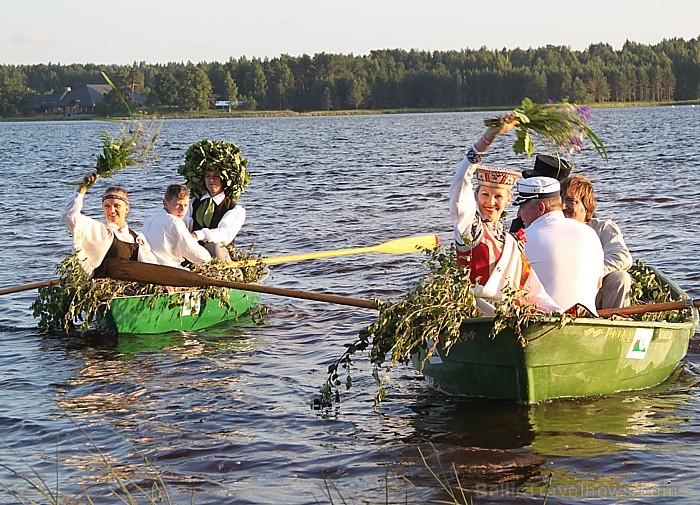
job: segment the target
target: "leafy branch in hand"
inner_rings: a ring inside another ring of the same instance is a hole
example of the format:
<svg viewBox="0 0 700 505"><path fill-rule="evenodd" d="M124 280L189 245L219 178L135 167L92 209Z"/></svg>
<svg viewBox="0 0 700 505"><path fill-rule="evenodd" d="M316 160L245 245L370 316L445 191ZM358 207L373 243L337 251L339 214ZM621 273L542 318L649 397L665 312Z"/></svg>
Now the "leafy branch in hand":
<svg viewBox="0 0 700 505"><path fill-rule="evenodd" d="M581 149L584 144L584 138L588 138L590 143L604 160L608 160L607 150L598 135L590 128L589 123L591 119L590 108L586 106L579 106L566 102L540 104L534 103L528 98L523 98L520 107L516 107L513 113L513 121L517 121L516 130L516 140L513 149L516 154L526 153L530 158L535 152L532 136L537 137L555 157L564 157ZM486 126L500 126L502 118L488 118L484 122Z"/></svg>

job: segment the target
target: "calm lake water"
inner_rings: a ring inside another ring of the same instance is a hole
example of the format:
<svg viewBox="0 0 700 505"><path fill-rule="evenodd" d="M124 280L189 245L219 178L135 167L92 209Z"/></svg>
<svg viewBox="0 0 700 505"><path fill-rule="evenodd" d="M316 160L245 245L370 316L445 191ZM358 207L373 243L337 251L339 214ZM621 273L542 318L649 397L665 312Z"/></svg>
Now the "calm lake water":
<svg viewBox="0 0 700 505"><path fill-rule="evenodd" d="M543 489L550 483L548 503L696 503L700 487L700 395L697 388L700 353L697 333L685 361L671 381L651 391L526 407L451 399L430 391L414 368L399 366L393 371L388 398L375 413L371 406L375 388L368 365L359 358L352 388L333 412L314 411L309 405L325 378L325 368L375 315L372 311L270 296L263 299L270 310L261 325L246 321L195 333L118 337L45 335L38 332L29 308L36 291L2 296L0 312L0 442L0 503L16 503L2 485L27 490L17 471L85 504L83 488L100 504L122 503L104 491L114 484L108 465L145 486L156 473L166 483L172 503L217 504L230 503L424 503L447 498L420 458L420 449L434 471L454 469L474 503L543 503ZM407 235L436 233L447 243L450 237L447 190L462 153L483 130L484 113L164 121L161 136L161 160L146 173L132 167L114 179L132 193L131 227L136 228L159 207L166 184L182 181L176 171L189 144L206 137L236 142L248 158L253 181L240 201L248 209L248 220L236 244L267 256L373 245ZM576 158L577 170L596 183L599 216L616 219L635 258L662 268L694 298L700 297L700 184L700 107L593 110L593 125L610 151L608 164L588 150ZM0 288L55 278L54 269L72 248L59 216L72 182L93 167L103 129L117 133L118 124L98 122L47 122L43 123L0 123L1 229ZM266 285L360 297L398 298L425 272L422 255L369 254L275 266ZM511 137L499 139L484 161L529 169L533 162L514 157ZM86 214L100 217L99 196L107 185L103 180L87 197Z"/></svg>

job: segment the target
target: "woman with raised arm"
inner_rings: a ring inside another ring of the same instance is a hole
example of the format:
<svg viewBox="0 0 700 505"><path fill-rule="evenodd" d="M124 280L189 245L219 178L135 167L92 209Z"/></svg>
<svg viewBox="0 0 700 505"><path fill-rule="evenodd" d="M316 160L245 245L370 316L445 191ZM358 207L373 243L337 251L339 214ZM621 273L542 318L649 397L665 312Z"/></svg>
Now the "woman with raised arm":
<svg viewBox="0 0 700 505"><path fill-rule="evenodd" d="M495 138L511 130L517 124L509 120L511 116L504 116L499 126L490 126L469 150L457 169L450 188L450 214L454 227L458 265L470 269L470 278L475 287L476 306L487 316L495 316L495 304L504 298L504 289L522 289L525 294L524 302L538 307L545 312L563 311L546 292L523 253L522 245L516 237L507 231L501 218L505 209L512 202L512 189L520 175L519 172L503 168L480 165L482 158ZM476 189L471 182L475 174L477 181Z"/></svg>
<svg viewBox="0 0 700 505"><path fill-rule="evenodd" d="M106 222L99 221L87 216L82 213L85 195L90 187L96 182L99 176L96 172L89 172L83 179L76 192L68 198L62 216L64 222L73 238L73 243L82 267L90 275L97 278L104 277L104 261L109 258L136 260L152 263L156 262L144 237L129 228L126 219L130 206L128 193L121 187L108 187L102 198L102 207Z"/></svg>

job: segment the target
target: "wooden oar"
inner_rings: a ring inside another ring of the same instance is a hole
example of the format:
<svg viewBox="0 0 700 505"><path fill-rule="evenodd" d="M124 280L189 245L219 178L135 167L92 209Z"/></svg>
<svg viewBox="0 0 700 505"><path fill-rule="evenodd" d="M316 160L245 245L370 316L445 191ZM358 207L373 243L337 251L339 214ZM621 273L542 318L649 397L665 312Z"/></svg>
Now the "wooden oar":
<svg viewBox="0 0 700 505"><path fill-rule="evenodd" d="M630 315L641 314L649 312L661 312L675 310L681 310L691 308L691 307L700 308L700 299L697 300L687 299L685 300L632 306L628 307L611 309L602 309L597 311L600 317L609 317L613 315Z"/></svg>
<svg viewBox="0 0 700 505"><path fill-rule="evenodd" d="M281 296L312 300L371 309L378 309L377 301L342 296L272 287L253 284L213 279L187 270L126 260L111 259L106 262L105 272L108 276L116 279L164 285L190 287L220 286ZM615 314L620 315L628 315L686 309L692 307L700 307L700 300L687 299L680 301L641 305L614 309L602 309L598 311L599 317L609 317Z"/></svg>
<svg viewBox="0 0 700 505"><path fill-rule="evenodd" d="M245 283L213 279L190 271L177 268L119 259L110 259L105 262L105 272L107 276L121 280L140 282L169 286L196 287L217 286L264 293L280 296L304 299L372 309L378 309L376 301L314 292L310 292Z"/></svg>
<svg viewBox="0 0 700 505"><path fill-rule="evenodd" d="M236 262L230 265L237 267L255 265L259 260L266 264L276 264L322 258L374 252L388 254L399 254L415 252L421 249L433 249L439 244L437 235L419 236L402 238L389 241L374 246L325 251L288 255ZM0 295L24 291L58 283L58 278L53 280L0 289Z"/></svg>
<svg viewBox="0 0 700 505"><path fill-rule="evenodd" d="M0 289L0 295L8 294L28 290L34 289L58 283L60 279L55 279L47 281L39 282L24 285L16 286L8 288Z"/></svg>
<svg viewBox="0 0 700 505"><path fill-rule="evenodd" d="M325 251L288 255L236 262L231 265L237 267L253 265L259 261L269 265L283 263L356 254L369 253L399 254L417 252L422 249L434 249L438 244L438 236L434 235L428 235L402 238L389 241L374 246L362 247Z"/></svg>

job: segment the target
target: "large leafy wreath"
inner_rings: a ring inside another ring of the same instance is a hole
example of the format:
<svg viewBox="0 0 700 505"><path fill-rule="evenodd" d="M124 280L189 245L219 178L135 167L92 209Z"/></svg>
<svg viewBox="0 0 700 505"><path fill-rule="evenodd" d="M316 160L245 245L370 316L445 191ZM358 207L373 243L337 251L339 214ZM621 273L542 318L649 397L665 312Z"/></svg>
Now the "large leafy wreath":
<svg viewBox="0 0 700 505"><path fill-rule="evenodd" d="M239 147L229 142L204 139L190 146L185 153L185 161L178 169L178 173L184 177L193 198L198 198L207 193L204 176L206 170L216 170L223 182L225 195L235 201L243 192L250 180L250 175L246 168L249 160L242 157Z"/></svg>

